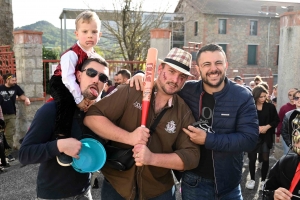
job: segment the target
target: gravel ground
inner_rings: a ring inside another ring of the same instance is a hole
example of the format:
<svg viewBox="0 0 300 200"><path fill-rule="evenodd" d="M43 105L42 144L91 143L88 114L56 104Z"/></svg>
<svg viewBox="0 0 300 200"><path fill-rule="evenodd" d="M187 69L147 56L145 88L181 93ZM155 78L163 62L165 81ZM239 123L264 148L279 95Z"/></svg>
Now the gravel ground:
<svg viewBox="0 0 300 200"><path fill-rule="evenodd" d="M23 166L17 160L10 163L11 167L7 168L6 171L0 174L0 200L34 200L36 193L35 189L36 185L36 178L39 164ZM246 189L245 186L246 180L250 178L248 167L243 167L243 179L241 183L243 198L244 196L244 200L260 200L262 193L259 189L260 175L260 170L257 170L256 175L256 187L252 190ZM270 167L276 162L276 158L278 159L282 155L281 146L280 144L276 144L275 158L270 158ZM100 189L92 189L92 195L95 200L100 200ZM177 200L181 200L179 189L180 185L178 185L176 194ZM104 177L100 174L98 177L99 182L99 186L101 189L101 184ZM17 152L14 153L15 157L17 157Z"/></svg>

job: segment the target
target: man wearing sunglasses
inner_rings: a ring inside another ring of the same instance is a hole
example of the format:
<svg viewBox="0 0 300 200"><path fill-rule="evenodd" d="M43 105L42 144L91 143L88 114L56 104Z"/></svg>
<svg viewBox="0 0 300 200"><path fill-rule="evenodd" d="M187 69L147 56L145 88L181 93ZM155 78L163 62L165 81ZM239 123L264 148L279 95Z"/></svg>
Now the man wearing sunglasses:
<svg viewBox="0 0 300 200"><path fill-rule="evenodd" d="M30 99L25 96L24 92L17 84L15 75L11 74L12 73L8 73L3 76L5 83L5 84L0 86L0 94L3 98L2 97L3 100L1 104L0 104L3 112L4 118L4 120L6 124L5 135L8 143L11 148L6 150L6 154L9 162L14 161L15 159L11 154L13 150L13 146L15 149L14 141L14 137L16 130L16 108L15 104L17 95L19 99L23 100L26 106L30 105Z"/></svg>
<svg viewBox="0 0 300 200"><path fill-rule="evenodd" d="M79 141L82 137L83 123L82 123L85 113L77 108L72 121L71 137L63 139L57 139L54 131L56 115L58 111L54 101L44 104L37 112L19 150L19 159L22 164L31 164L40 163L37 179L37 199L71 199L92 200L90 189L90 173L80 173L74 170L72 166L64 167L58 164L55 157L62 153L74 158L78 158L78 155L81 149L81 142ZM76 72L76 77L79 83L80 90L83 97L91 101L96 99L103 89L109 73L108 65L106 61L98 58L89 58L83 63L82 70Z"/></svg>

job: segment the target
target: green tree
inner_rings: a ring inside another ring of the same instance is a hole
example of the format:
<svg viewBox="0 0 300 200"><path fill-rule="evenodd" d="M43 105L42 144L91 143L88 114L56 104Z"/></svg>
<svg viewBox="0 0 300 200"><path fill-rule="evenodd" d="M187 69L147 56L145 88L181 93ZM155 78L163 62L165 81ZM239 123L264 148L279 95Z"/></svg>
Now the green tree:
<svg viewBox="0 0 300 200"><path fill-rule="evenodd" d="M58 51L55 49L48 49L43 46L42 53L43 51L43 59L52 60L57 60L59 57L59 51Z"/></svg>
<svg viewBox="0 0 300 200"><path fill-rule="evenodd" d="M165 11L159 12L144 12L142 8L144 0L137 1L129 0L113 0L114 11L103 11L101 16L100 14L100 19L102 19L103 29L103 36L106 40L101 44L105 53L105 59L120 59L132 61L134 60L141 61L145 61L147 55L147 51L150 46L150 30L154 28L158 28L163 22L163 17L166 12ZM111 45L105 45L105 42L109 42ZM111 20L104 20L108 18ZM114 47L110 49L109 47Z"/></svg>

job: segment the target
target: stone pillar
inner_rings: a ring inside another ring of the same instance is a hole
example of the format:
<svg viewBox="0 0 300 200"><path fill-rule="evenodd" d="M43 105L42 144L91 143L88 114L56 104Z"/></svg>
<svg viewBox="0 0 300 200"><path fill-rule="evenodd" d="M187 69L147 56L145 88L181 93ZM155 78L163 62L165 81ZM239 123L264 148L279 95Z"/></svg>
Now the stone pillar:
<svg viewBox="0 0 300 200"><path fill-rule="evenodd" d="M14 48L16 67L16 72L17 82L20 87L24 90L25 94L31 101L31 105L25 107L24 101L17 99L16 105L17 109L16 120L16 134L14 138L14 144L18 149L20 146L19 141L26 133L29 127L36 112L44 103L45 99L43 96L43 74L42 51L42 32L22 30L13 32L14 36Z"/></svg>
<svg viewBox="0 0 300 200"><path fill-rule="evenodd" d="M277 105L278 111L281 106L285 104L289 101L287 95L288 89L296 87L296 88L300 88L299 82L300 74L300 70L299 66L300 60L299 54L300 50L300 36L299 38L300 32L300 11L295 12L289 12L285 13L280 16L280 34L279 53L278 76L278 90Z"/></svg>
<svg viewBox="0 0 300 200"><path fill-rule="evenodd" d="M167 55L169 52L171 48L171 30L167 29L152 29L151 31L150 29L150 34L151 38L150 43L150 47L156 48L158 51L158 58L160 59L164 59ZM157 72L157 69L156 70Z"/></svg>
<svg viewBox="0 0 300 200"><path fill-rule="evenodd" d="M299 38L300 30L300 11L295 12L286 12L280 16L280 34L279 53L278 76L278 84L277 109L278 111L285 104L289 101L287 94L288 90L295 87L299 88L300 86L299 84L300 70L299 66L300 60L299 54L300 50L300 36ZM275 158L278 159L283 155L282 147L281 143L275 143Z"/></svg>

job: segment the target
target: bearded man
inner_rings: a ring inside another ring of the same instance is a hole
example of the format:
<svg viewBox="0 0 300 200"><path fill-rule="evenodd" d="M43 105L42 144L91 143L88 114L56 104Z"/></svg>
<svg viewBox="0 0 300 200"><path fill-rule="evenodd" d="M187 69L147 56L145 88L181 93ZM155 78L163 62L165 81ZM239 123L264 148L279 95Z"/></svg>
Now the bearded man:
<svg viewBox="0 0 300 200"><path fill-rule="evenodd" d="M0 104L3 112L5 124L6 124L5 135L8 143L10 147L12 147L16 148L14 144L14 137L16 130L16 124L15 126L16 118L16 108L15 104L17 95L19 99L23 100L26 106L30 105L30 100L25 95L23 90L17 85L16 80L16 76L10 73L3 75L3 78L5 82L5 84L0 86L0 95L2 96L3 100L1 104ZM15 159L11 154L13 150L12 148L6 150L6 154L8 158L8 161L11 162L15 160Z"/></svg>

